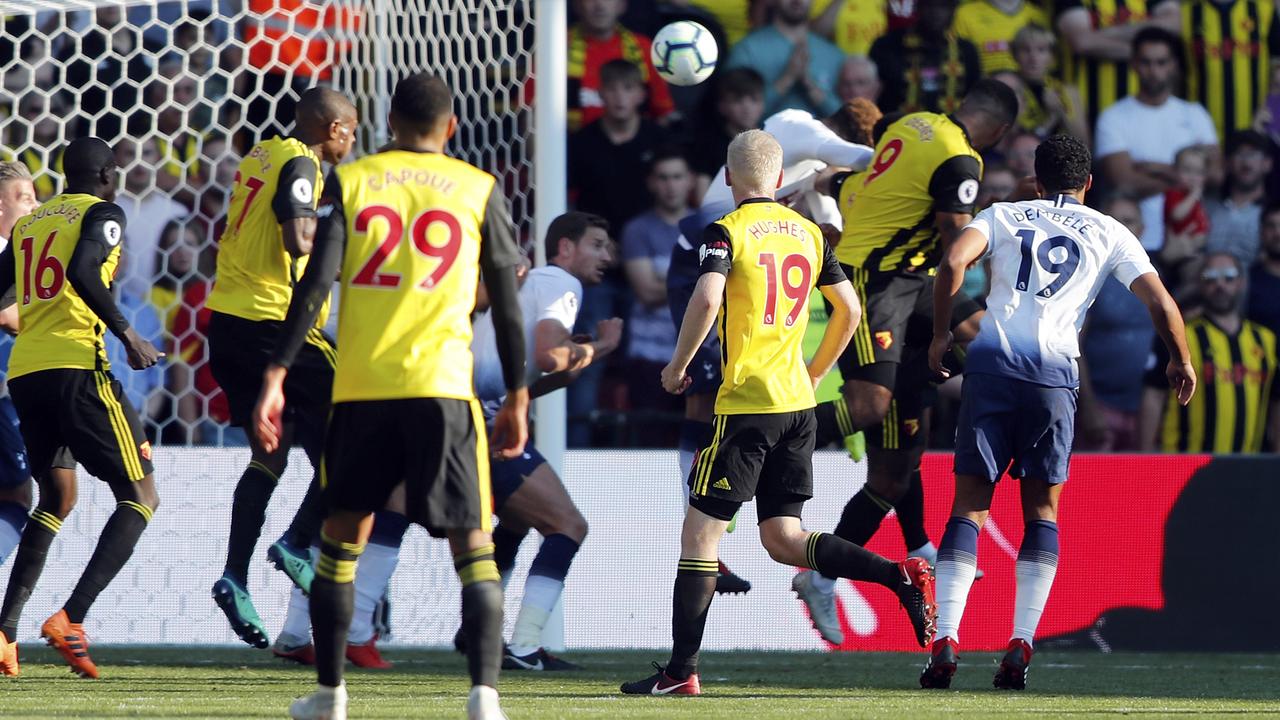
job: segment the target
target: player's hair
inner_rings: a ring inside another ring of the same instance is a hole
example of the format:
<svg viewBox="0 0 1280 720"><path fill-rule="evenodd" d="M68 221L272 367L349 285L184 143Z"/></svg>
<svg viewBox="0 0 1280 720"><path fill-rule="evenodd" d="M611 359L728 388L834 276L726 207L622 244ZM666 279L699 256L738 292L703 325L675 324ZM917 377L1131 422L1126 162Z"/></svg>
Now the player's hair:
<svg viewBox="0 0 1280 720"><path fill-rule="evenodd" d="M576 211L569 211L553 219L548 227L545 238L546 256L548 263L558 255L560 239L567 238L576 243L581 240L589 228L599 228L608 233L610 228L609 222L605 218L591 213Z"/></svg>
<svg viewBox="0 0 1280 720"><path fill-rule="evenodd" d="M727 151L727 167L733 187L752 192L772 194L782 170L783 152L777 140L766 131L752 129L739 134L731 141Z"/></svg>
<svg viewBox="0 0 1280 720"><path fill-rule="evenodd" d="M1084 189L1091 172L1092 158L1088 147L1076 137L1066 134L1057 134L1043 141L1036 149L1034 167L1038 181L1048 193L1053 194Z"/></svg>
<svg viewBox="0 0 1280 720"><path fill-rule="evenodd" d="M391 100L391 112L401 121L411 125L420 134L428 134L434 131L453 114L452 92L443 79L426 72L420 72L404 77L398 81Z"/></svg>
<svg viewBox="0 0 1280 720"><path fill-rule="evenodd" d="M67 146L63 154L63 170L68 183L72 185L96 185L100 181L99 177L103 170L115 167L114 151L103 139L95 137L82 137L71 141Z"/></svg>
<svg viewBox="0 0 1280 720"><path fill-rule="evenodd" d="M1228 158L1242 148L1251 148L1257 150L1270 158L1272 154L1271 142L1267 137L1252 129L1247 129L1234 132L1226 140L1225 154Z"/></svg>
<svg viewBox="0 0 1280 720"><path fill-rule="evenodd" d="M836 134L846 141L870 146L874 126L884 115L873 102L864 98L856 98L845 103L826 120Z"/></svg>
<svg viewBox="0 0 1280 720"><path fill-rule="evenodd" d="M1148 26L1137 32L1131 42L1131 53L1136 54L1141 46L1152 43L1163 44L1169 49L1171 55L1181 68L1181 60L1183 53L1183 42L1179 36L1163 28L1156 26Z"/></svg>
<svg viewBox="0 0 1280 720"><path fill-rule="evenodd" d="M609 86L622 83L631 83L636 85L643 86L643 79L640 69L635 63L622 59L615 59L607 62L602 65L599 72L600 87Z"/></svg>
<svg viewBox="0 0 1280 720"><path fill-rule="evenodd" d="M998 125L1012 125L1018 116L1019 106L1017 95L1009 86L995 79L984 78L977 81L965 96L959 110L964 113L980 113L989 117Z"/></svg>
<svg viewBox="0 0 1280 720"><path fill-rule="evenodd" d="M761 75L752 68L732 68L716 75L716 99L738 99L744 97L764 97L765 84Z"/></svg>
<svg viewBox="0 0 1280 720"><path fill-rule="evenodd" d="M33 177L30 171L24 163L15 161L0 162L0 188L9 181L14 180L23 180L32 181Z"/></svg>
<svg viewBox="0 0 1280 720"><path fill-rule="evenodd" d="M329 127L333 121L355 118L356 112L355 107L345 95L330 88L317 86L304 91L295 107L295 123L300 128L317 129Z"/></svg>
<svg viewBox="0 0 1280 720"><path fill-rule="evenodd" d="M664 143L655 148L650 159L646 164L646 175L651 174L658 164L666 161L678 159L685 161L686 166L689 162L688 154L685 148L681 145L673 143Z"/></svg>
<svg viewBox="0 0 1280 720"><path fill-rule="evenodd" d="M1048 40L1051 49L1056 46L1056 35L1046 27L1038 23L1033 22L1025 25L1016 33L1010 43L1011 52L1016 53L1033 42Z"/></svg>

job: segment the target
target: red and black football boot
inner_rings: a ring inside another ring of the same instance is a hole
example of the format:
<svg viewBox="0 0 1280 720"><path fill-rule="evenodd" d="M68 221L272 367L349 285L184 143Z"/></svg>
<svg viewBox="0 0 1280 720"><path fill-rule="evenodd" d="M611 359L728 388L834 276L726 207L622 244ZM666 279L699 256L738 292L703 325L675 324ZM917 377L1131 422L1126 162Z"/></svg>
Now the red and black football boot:
<svg viewBox="0 0 1280 720"><path fill-rule="evenodd" d="M1029 643L1022 639L1015 638L1009 642L1007 650L993 679L993 686L997 689L1024 690L1026 686L1026 681L1029 671L1029 666L1033 651Z"/></svg>
<svg viewBox="0 0 1280 720"><path fill-rule="evenodd" d="M956 672L959 658L958 645L956 641L948 636L936 640L933 644L929 661L920 676L920 684L923 689L946 689L950 687L952 678Z"/></svg>

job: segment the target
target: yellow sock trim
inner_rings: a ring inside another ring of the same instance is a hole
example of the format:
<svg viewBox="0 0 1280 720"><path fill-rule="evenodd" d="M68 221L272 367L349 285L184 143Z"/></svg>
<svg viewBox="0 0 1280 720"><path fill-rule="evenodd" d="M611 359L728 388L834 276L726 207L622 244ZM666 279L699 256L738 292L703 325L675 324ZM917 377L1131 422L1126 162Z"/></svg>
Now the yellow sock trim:
<svg viewBox="0 0 1280 720"><path fill-rule="evenodd" d="M823 533L819 532L814 532L809 535L806 544L806 555L808 566L812 569L817 569L816 556L816 547Z"/></svg>
<svg viewBox="0 0 1280 720"><path fill-rule="evenodd" d="M326 534L321 530L321 540L323 544L329 545L342 551L350 553L357 556L363 552L365 545L364 543L349 543L337 541Z"/></svg>
<svg viewBox="0 0 1280 720"><path fill-rule="evenodd" d="M129 508L134 510L140 514L148 524L153 516L153 510L145 505L131 501L121 501L117 503L117 508Z"/></svg>
<svg viewBox="0 0 1280 720"><path fill-rule="evenodd" d="M61 530L62 522L56 515L37 509L30 514L30 520L40 524L51 532L56 534Z"/></svg>
<svg viewBox="0 0 1280 720"><path fill-rule="evenodd" d="M455 567L459 567L464 563L469 562L486 554L493 554L495 550L495 546L491 543L479 548L454 556Z"/></svg>
<svg viewBox="0 0 1280 720"><path fill-rule="evenodd" d="M461 583L464 587L486 581L500 581L501 577L494 560L491 558L469 562L457 570Z"/></svg>
<svg viewBox="0 0 1280 720"><path fill-rule="evenodd" d="M337 559L322 553L317 563L315 574L320 577L335 583L350 583L354 581L356 572L357 560L353 559Z"/></svg>

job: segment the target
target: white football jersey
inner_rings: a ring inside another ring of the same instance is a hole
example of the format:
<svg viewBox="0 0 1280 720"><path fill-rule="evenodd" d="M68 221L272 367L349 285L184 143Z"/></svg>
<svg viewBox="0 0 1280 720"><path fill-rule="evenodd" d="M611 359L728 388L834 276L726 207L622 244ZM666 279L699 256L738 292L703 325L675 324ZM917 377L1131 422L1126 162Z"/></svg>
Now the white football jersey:
<svg viewBox="0 0 1280 720"><path fill-rule="evenodd" d="M977 230L988 239L984 257L990 257L991 290L979 333L968 349L965 372L1003 375L1051 387L1078 387L1079 332L1087 311L1108 276L1114 276L1127 288L1140 275L1156 272L1139 240L1118 221L1061 194L1055 198L996 204L980 212L967 227Z"/></svg>
<svg viewBox="0 0 1280 720"><path fill-rule="evenodd" d="M531 270L520 289L519 296L526 339L526 382L530 385L542 375L534 359L535 346L534 335L537 324L545 319L558 323L571 332L576 322L582 291L581 281L557 265L545 265ZM495 415L504 399L506 392L491 313L487 309L473 324L474 383L477 396L487 418Z"/></svg>
<svg viewBox="0 0 1280 720"><path fill-rule="evenodd" d="M812 189L817 174L828 166L849 167L857 171L864 169L874 155L874 149L844 140L821 121L803 110L789 109L778 112L765 120L763 129L777 140L783 151L783 182L775 195L778 200L786 200L795 205L798 201L805 206L796 208L819 223L829 223L841 228L842 222L838 205L834 198L820 194ZM726 183L726 171L723 165L711 182L701 204L703 210L713 210L717 216L731 211L734 207L731 189ZM790 197L798 193L806 194L797 201Z"/></svg>

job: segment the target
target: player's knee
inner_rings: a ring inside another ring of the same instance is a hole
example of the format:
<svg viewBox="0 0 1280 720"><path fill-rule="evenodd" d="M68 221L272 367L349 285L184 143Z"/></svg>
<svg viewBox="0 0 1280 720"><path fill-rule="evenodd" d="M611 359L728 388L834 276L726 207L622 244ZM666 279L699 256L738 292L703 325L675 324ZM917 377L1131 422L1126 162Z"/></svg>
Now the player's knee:
<svg viewBox="0 0 1280 720"><path fill-rule="evenodd" d="M796 554L796 549L798 545L798 538L789 533L774 529L767 529L761 525L761 541L768 554L776 562L784 564L791 563Z"/></svg>
<svg viewBox="0 0 1280 720"><path fill-rule="evenodd" d="M562 524L564 528L559 532L571 538L580 544L584 541L588 533L589 527L587 521L576 508L572 508L572 510L565 519Z"/></svg>
<svg viewBox="0 0 1280 720"><path fill-rule="evenodd" d="M892 398L891 394L887 388L864 383L863 385L867 390L860 388L855 392L846 392L845 397L853 425L858 428L867 428L881 423L888 414Z"/></svg>
<svg viewBox="0 0 1280 720"><path fill-rule="evenodd" d="M0 490L0 502L9 502L19 504L26 508L30 509L32 505L32 497L31 482L28 481L16 487Z"/></svg>

